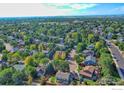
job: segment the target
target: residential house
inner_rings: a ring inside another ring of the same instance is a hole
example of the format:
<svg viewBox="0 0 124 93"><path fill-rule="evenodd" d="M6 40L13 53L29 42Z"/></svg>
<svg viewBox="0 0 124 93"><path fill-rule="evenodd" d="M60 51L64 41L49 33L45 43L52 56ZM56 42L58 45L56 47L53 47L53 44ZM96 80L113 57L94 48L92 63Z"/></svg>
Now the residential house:
<svg viewBox="0 0 124 93"><path fill-rule="evenodd" d="M50 52L47 50L43 50L41 51L45 54L48 54Z"/></svg>
<svg viewBox="0 0 124 93"><path fill-rule="evenodd" d="M49 59L51 59L52 60L54 55L54 51L52 50L50 51L49 51L48 55Z"/></svg>
<svg viewBox="0 0 124 93"><path fill-rule="evenodd" d="M15 47L11 49L10 52L15 52L20 49L17 47Z"/></svg>
<svg viewBox="0 0 124 93"><path fill-rule="evenodd" d="M45 76L49 76L55 74L56 73L54 68L52 64L48 63L50 64L44 65L40 64L36 69L37 75L37 77Z"/></svg>
<svg viewBox="0 0 124 93"><path fill-rule="evenodd" d="M44 76L45 72L45 66L41 65L39 65L36 69L37 77L41 77Z"/></svg>
<svg viewBox="0 0 124 93"><path fill-rule="evenodd" d="M120 42L124 42L124 37L119 37L118 40Z"/></svg>
<svg viewBox="0 0 124 93"><path fill-rule="evenodd" d="M35 44L40 44L40 40L38 39L36 39L34 40Z"/></svg>
<svg viewBox="0 0 124 93"><path fill-rule="evenodd" d="M51 63L48 63L47 67L46 65L45 76L49 76L55 74L56 72L56 71Z"/></svg>
<svg viewBox="0 0 124 93"><path fill-rule="evenodd" d="M12 45L8 43L4 43L5 46L7 51L11 51L13 48L13 46Z"/></svg>
<svg viewBox="0 0 124 93"><path fill-rule="evenodd" d="M32 55L38 52L35 50L31 50L33 51L30 51L29 55Z"/></svg>
<svg viewBox="0 0 124 93"><path fill-rule="evenodd" d="M18 64L24 64L24 61L20 60L19 62L18 60Z"/></svg>
<svg viewBox="0 0 124 93"><path fill-rule="evenodd" d="M70 73L72 80L79 80L80 79L79 74L75 72L72 72Z"/></svg>
<svg viewBox="0 0 124 93"><path fill-rule="evenodd" d="M109 32L106 38L109 39L111 39L113 35L113 34Z"/></svg>
<svg viewBox="0 0 124 93"><path fill-rule="evenodd" d="M62 38L60 38L60 44L64 45L64 39Z"/></svg>
<svg viewBox="0 0 124 93"><path fill-rule="evenodd" d="M84 50L83 53L85 56L94 56L94 51L90 50Z"/></svg>
<svg viewBox="0 0 124 93"><path fill-rule="evenodd" d="M18 40L18 46L21 47L25 45L25 42L22 40Z"/></svg>
<svg viewBox="0 0 124 93"><path fill-rule="evenodd" d="M81 74L79 75L83 77L83 79L98 80L97 79L97 75L98 75L95 70L95 67L93 66L86 66L86 68L85 66L83 70L80 70L79 74Z"/></svg>
<svg viewBox="0 0 124 93"><path fill-rule="evenodd" d="M23 64L16 64L13 66L15 70L19 71L23 71L25 67L25 65Z"/></svg>
<svg viewBox="0 0 124 93"><path fill-rule="evenodd" d="M71 80L71 74L66 72L62 72L58 71L56 74L56 76L57 82L63 85L67 85L70 84Z"/></svg>
<svg viewBox="0 0 124 93"><path fill-rule="evenodd" d="M92 44L88 46L87 49L91 50L94 49L94 45Z"/></svg>
<svg viewBox="0 0 124 93"><path fill-rule="evenodd" d="M0 62L2 60L2 56L4 55L0 54Z"/></svg>
<svg viewBox="0 0 124 93"><path fill-rule="evenodd" d="M74 49L73 48L69 54L69 56L70 60L74 60L74 58L76 54L76 50Z"/></svg>
<svg viewBox="0 0 124 93"><path fill-rule="evenodd" d="M84 62L83 63L85 66L96 65L96 58L92 56L87 56Z"/></svg>

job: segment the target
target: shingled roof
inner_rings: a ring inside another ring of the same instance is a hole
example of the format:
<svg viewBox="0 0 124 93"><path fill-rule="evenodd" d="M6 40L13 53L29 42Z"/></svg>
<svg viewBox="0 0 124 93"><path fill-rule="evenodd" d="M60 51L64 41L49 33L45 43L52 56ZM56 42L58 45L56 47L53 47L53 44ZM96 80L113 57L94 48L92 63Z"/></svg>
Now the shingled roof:
<svg viewBox="0 0 124 93"><path fill-rule="evenodd" d="M69 80L70 74L70 73L58 71L56 74L56 77L60 79L67 80Z"/></svg>
<svg viewBox="0 0 124 93"><path fill-rule="evenodd" d="M83 68L85 69L80 71L80 75L84 76L85 77L92 78L93 72L94 74L95 68L92 66L87 66Z"/></svg>

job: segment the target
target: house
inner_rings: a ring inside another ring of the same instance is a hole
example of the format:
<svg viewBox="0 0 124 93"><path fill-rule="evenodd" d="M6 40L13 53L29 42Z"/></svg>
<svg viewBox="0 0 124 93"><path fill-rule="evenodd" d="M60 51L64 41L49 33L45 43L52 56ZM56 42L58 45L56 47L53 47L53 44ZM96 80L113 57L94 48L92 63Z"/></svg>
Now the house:
<svg viewBox="0 0 124 93"><path fill-rule="evenodd" d="M124 42L124 38L123 37L119 37L118 40L120 42Z"/></svg>
<svg viewBox="0 0 124 93"><path fill-rule="evenodd" d="M25 45L25 42L22 40L18 40L18 44L20 47Z"/></svg>
<svg viewBox="0 0 124 93"><path fill-rule="evenodd" d="M64 39L62 38L60 38L60 44L64 45L62 44L64 44Z"/></svg>
<svg viewBox="0 0 124 93"><path fill-rule="evenodd" d="M113 34L109 32L106 38L109 39L111 39L113 35Z"/></svg>
<svg viewBox="0 0 124 93"><path fill-rule="evenodd" d="M56 72L52 64L50 63L46 66L45 75L45 76L49 76L55 74Z"/></svg>
<svg viewBox="0 0 124 93"><path fill-rule="evenodd" d="M20 49L17 47L15 47L11 49L10 52L15 52Z"/></svg>
<svg viewBox="0 0 124 93"><path fill-rule="evenodd" d="M36 68L37 77L39 77L44 76L45 72L45 66L41 65L40 65L37 67Z"/></svg>
<svg viewBox="0 0 124 93"><path fill-rule="evenodd" d="M54 51L52 50L50 51L49 51L48 55L49 59L51 59L52 60L54 55Z"/></svg>
<svg viewBox="0 0 124 93"><path fill-rule="evenodd" d="M19 71L23 71L25 67L25 65L23 64L16 64L13 66L15 70Z"/></svg>
<svg viewBox="0 0 124 93"><path fill-rule="evenodd" d="M83 70L80 70L79 74L81 74L79 75L83 77L83 79L98 80L97 79L97 74L95 70L95 67L93 66L86 66L86 68L85 66Z"/></svg>
<svg viewBox="0 0 124 93"><path fill-rule="evenodd" d="M43 50L41 51L45 54L48 54L50 52L47 50Z"/></svg>
<svg viewBox="0 0 124 93"><path fill-rule="evenodd" d="M85 56L94 56L94 51L90 50L84 50L83 53Z"/></svg>
<svg viewBox="0 0 124 93"><path fill-rule="evenodd" d="M38 39L33 40L35 41L35 44L40 44L40 40Z"/></svg>
<svg viewBox="0 0 124 93"><path fill-rule="evenodd" d="M0 54L0 62L2 60L2 56L4 55Z"/></svg>
<svg viewBox="0 0 124 93"><path fill-rule="evenodd" d="M94 49L94 45L92 44L88 46L87 49L91 50Z"/></svg>
<svg viewBox="0 0 124 93"><path fill-rule="evenodd" d="M96 58L92 56L87 56L84 62L82 63L86 66L93 65L96 65Z"/></svg>
<svg viewBox="0 0 124 93"><path fill-rule="evenodd" d="M24 61L20 60L19 62L18 60L18 64L24 64Z"/></svg>
<svg viewBox="0 0 124 93"><path fill-rule="evenodd" d="M0 64L0 70L2 70L2 64Z"/></svg>
<svg viewBox="0 0 124 93"><path fill-rule="evenodd" d="M70 73L72 80L79 80L80 79L79 74L75 72L72 72Z"/></svg>
<svg viewBox="0 0 124 93"><path fill-rule="evenodd" d="M72 60L74 60L74 58L76 54L76 50L74 49L72 49L71 52L70 52L68 57Z"/></svg>
<svg viewBox="0 0 124 93"><path fill-rule="evenodd" d="M68 85L71 81L71 74L70 73L58 71L56 74L56 76L57 82L63 85Z"/></svg>
<svg viewBox="0 0 124 93"><path fill-rule="evenodd" d="M32 55L38 52L35 50L31 50L33 51L30 51L29 55Z"/></svg>
<svg viewBox="0 0 124 93"><path fill-rule="evenodd" d="M4 43L5 46L7 51L11 51L13 48L13 46L12 45L8 43Z"/></svg>
<svg viewBox="0 0 124 93"><path fill-rule="evenodd" d="M37 77L45 76L49 76L55 74L56 73L54 68L52 64L48 63L50 64L45 65L47 66L42 65L42 64L37 67L36 69Z"/></svg>

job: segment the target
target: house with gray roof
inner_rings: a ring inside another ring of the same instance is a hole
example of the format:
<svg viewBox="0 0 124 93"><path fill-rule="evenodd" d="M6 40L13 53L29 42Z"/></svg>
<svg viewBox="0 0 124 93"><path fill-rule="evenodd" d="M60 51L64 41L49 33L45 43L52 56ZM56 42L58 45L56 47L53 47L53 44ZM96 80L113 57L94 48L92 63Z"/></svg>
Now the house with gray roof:
<svg viewBox="0 0 124 93"><path fill-rule="evenodd" d="M96 65L96 58L92 56L87 56L84 62L83 63L85 66Z"/></svg>
<svg viewBox="0 0 124 93"><path fill-rule="evenodd" d="M57 82L63 85L68 85L71 81L71 74L70 73L58 71L56 74L56 76Z"/></svg>
<svg viewBox="0 0 124 93"><path fill-rule="evenodd" d="M16 64L13 66L16 71L23 71L25 67L25 65L23 64Z"/></svg>

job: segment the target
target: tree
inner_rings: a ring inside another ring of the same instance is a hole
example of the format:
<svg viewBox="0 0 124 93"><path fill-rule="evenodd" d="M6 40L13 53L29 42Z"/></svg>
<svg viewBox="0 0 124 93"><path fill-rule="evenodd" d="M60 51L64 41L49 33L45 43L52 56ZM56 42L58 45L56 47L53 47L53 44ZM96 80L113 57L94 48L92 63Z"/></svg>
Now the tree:
<svg viewBox="0 0 124 93"><path fill-rule="evenodd" d="M54 60L61 60L59 59L64 60L66 57L66 53L63 51L57 51L54 55Z"/></svg>
<svg viewBox="0 0 124 93"><path fill-rule="evenodd" d="M95 47L95 49L99 49L97 50L101 49L102 45L103 47L103 43L101 41L97 41L99 42L96 42Z"/></svg>
<svg viewBox="0 0 124 93"><path fill-rule="evenodd" d="M89 42L93 41L94 37L94 35L92 34L88 34L88 41L91 41Z"/></svg>
<svg viewBox="0 0 124 93"><path fill-rule="evenodd" d="M3 49L4 51L5 47L4 44L2 40L0 40L0 51L1 53Z"/></svg>
<svg viewBox="0 0 124 93"><path fill-rule="evenodd" d="M119 80L117 83L117 85L124 85L124 80Z"/></svg>
<svg viewBox="0 0 124 93"><path fill-rule="evenodd" d="M21 57L19 52L15 52L12 56L12 60L10 61L15 62L16 62L22 59L21 58Z"/></svg>
<svg viewBox="0 0 124 93"><path fill-rule="evenodd" d="M54 60L59 60L59 58L60 58L58 53L56 52L54 55Z"/></svg>
<svg viewBox="0 0 124 93"><path fill-rule="evenodd" d="M39 44L38 46L38 50L41 52L43 49L43 44Z"/></svg>
<svg viewBox="0 0 124 93"><path fill-rule="evenodd" d="M101 48L100 50L100 54L105 53L109 53L109 50L106 48Z"/></svg>
<svg viewBox="0 0 124 93"><path fill-rule="evenodd" d="M24 61L25 65L30 65L33 61L33 60L32 56L27 56L29 57L26 57Z"/></svg>
<svg viewBox="0 0 124 93"><path fill-rule="evenodd" d="M119 43L119 46L120 50L124 51L124 43Z"/></svg>
<svg viewBox="0 0 124 93"><path fill-rule="evenodd" d="M78 43L77 48L77 52L82 52L85 48L86 50L86 44L80 43Z"/></svg>
<svg viewBox="0 0 124 93"><path fill-rule="evenodd" d="M77 32L73 32L72 34L72 38L76 41L76 43L81 41L82 37L80 36L82 35Z"/></svg>
<svg viewBox="0 0 124 93"><path fill-rule="evenodd" d="M0 85L12 85L13 84L12 75L14 72L15 71L11 68L7 68L3 70L0 72Z"/></svg>
<svg viewBox="0 0 124 93"><path fill-rule="evenodd" d="M3 54L1 59L5 61L9 60L8 59L8 58L7 54Z"/></svg>
<svg viewBox="0 0 124 93"><path fill-rule="evenodd" d="M33 78L32 77L30 74L28 77L28 85L31 85L32 83Z"/></svg>
<svg viewBox="0 0 124 93"><path fill-rule="evenodd" d="M119 76L117 72L116 68L113 63L111 55L108 53L102 53L100 57L100 61L99 64L101 67L101 73L103 77L108 76L108 77L111 76L114 78L118 78Z"/></svg>
<svg viewBox="0 0 124 93"><path fill-rule="evenodd" d="M15 85L22 85L23 83L24 77L25 77L24 73L23 73L19 71L15 71L17 72L13 73L12 78L14 86Z"/></svg>
<svg viewBox="0 0 124 93"><path fill-rule="evenodd" d="M63 72L68 72L69 70L69 63L65 61L61 60L54 60L52 63L55 70L58 71L59 70Z"/></svg>
<svg viewBox="0 0 124 93"><path fill-rule="evenodd" d="M34 77L36 73L36 71L35 67L33 67L29 65L27 65L24 70L24 71L27 76L32 75L30 76Z"/></svg>
<svg viewBox="0 0 124 93"><path fill-rule="evenodd" d="M40 63L44 65L48 64L49 63L49 59L48 58L44 58L40 60Z"/></svg>
<svg viewBox="0 0 124 93"><path fill-rule="evenodd" d="M79 64L85 60L83 59L85 59L83 55L77 54L79 55L75 55L75 59L78 64Z"/></svg>
<svg viewBox="0 0 124 93"><path fill-rule="evenodd" d="M31 44L33 45L30 45L30 50L35 50L36 49L36 45L35 44Z"/></svg>
<svg viewBox="0 0 124 93"><path fill-rule="evenodd" d="M64 52L62 52L61 57L61 58L63 61L66 57L66 53Z"/></svg>
<svg viewBox="0 0 124 93"><path fill-rule="evenodd" d="M43 75L40 79L40 83L41 85L45 85L46 84L46 80L44 76Z"/></svg>
<svg viewBox="0 0 124 93"><path fill-rule="evenodd" d="M34 54L33 57L33 58L37 59L41 59L45 57L45 54L41 52L38 52Z"/></svg>
<svg viewBox="0 0 124 93"><path fill-rule="evenodd" d="M49 81L54 84L56 84L57 81L55 76L51 76L53 77L50 77Z"/></svg>

